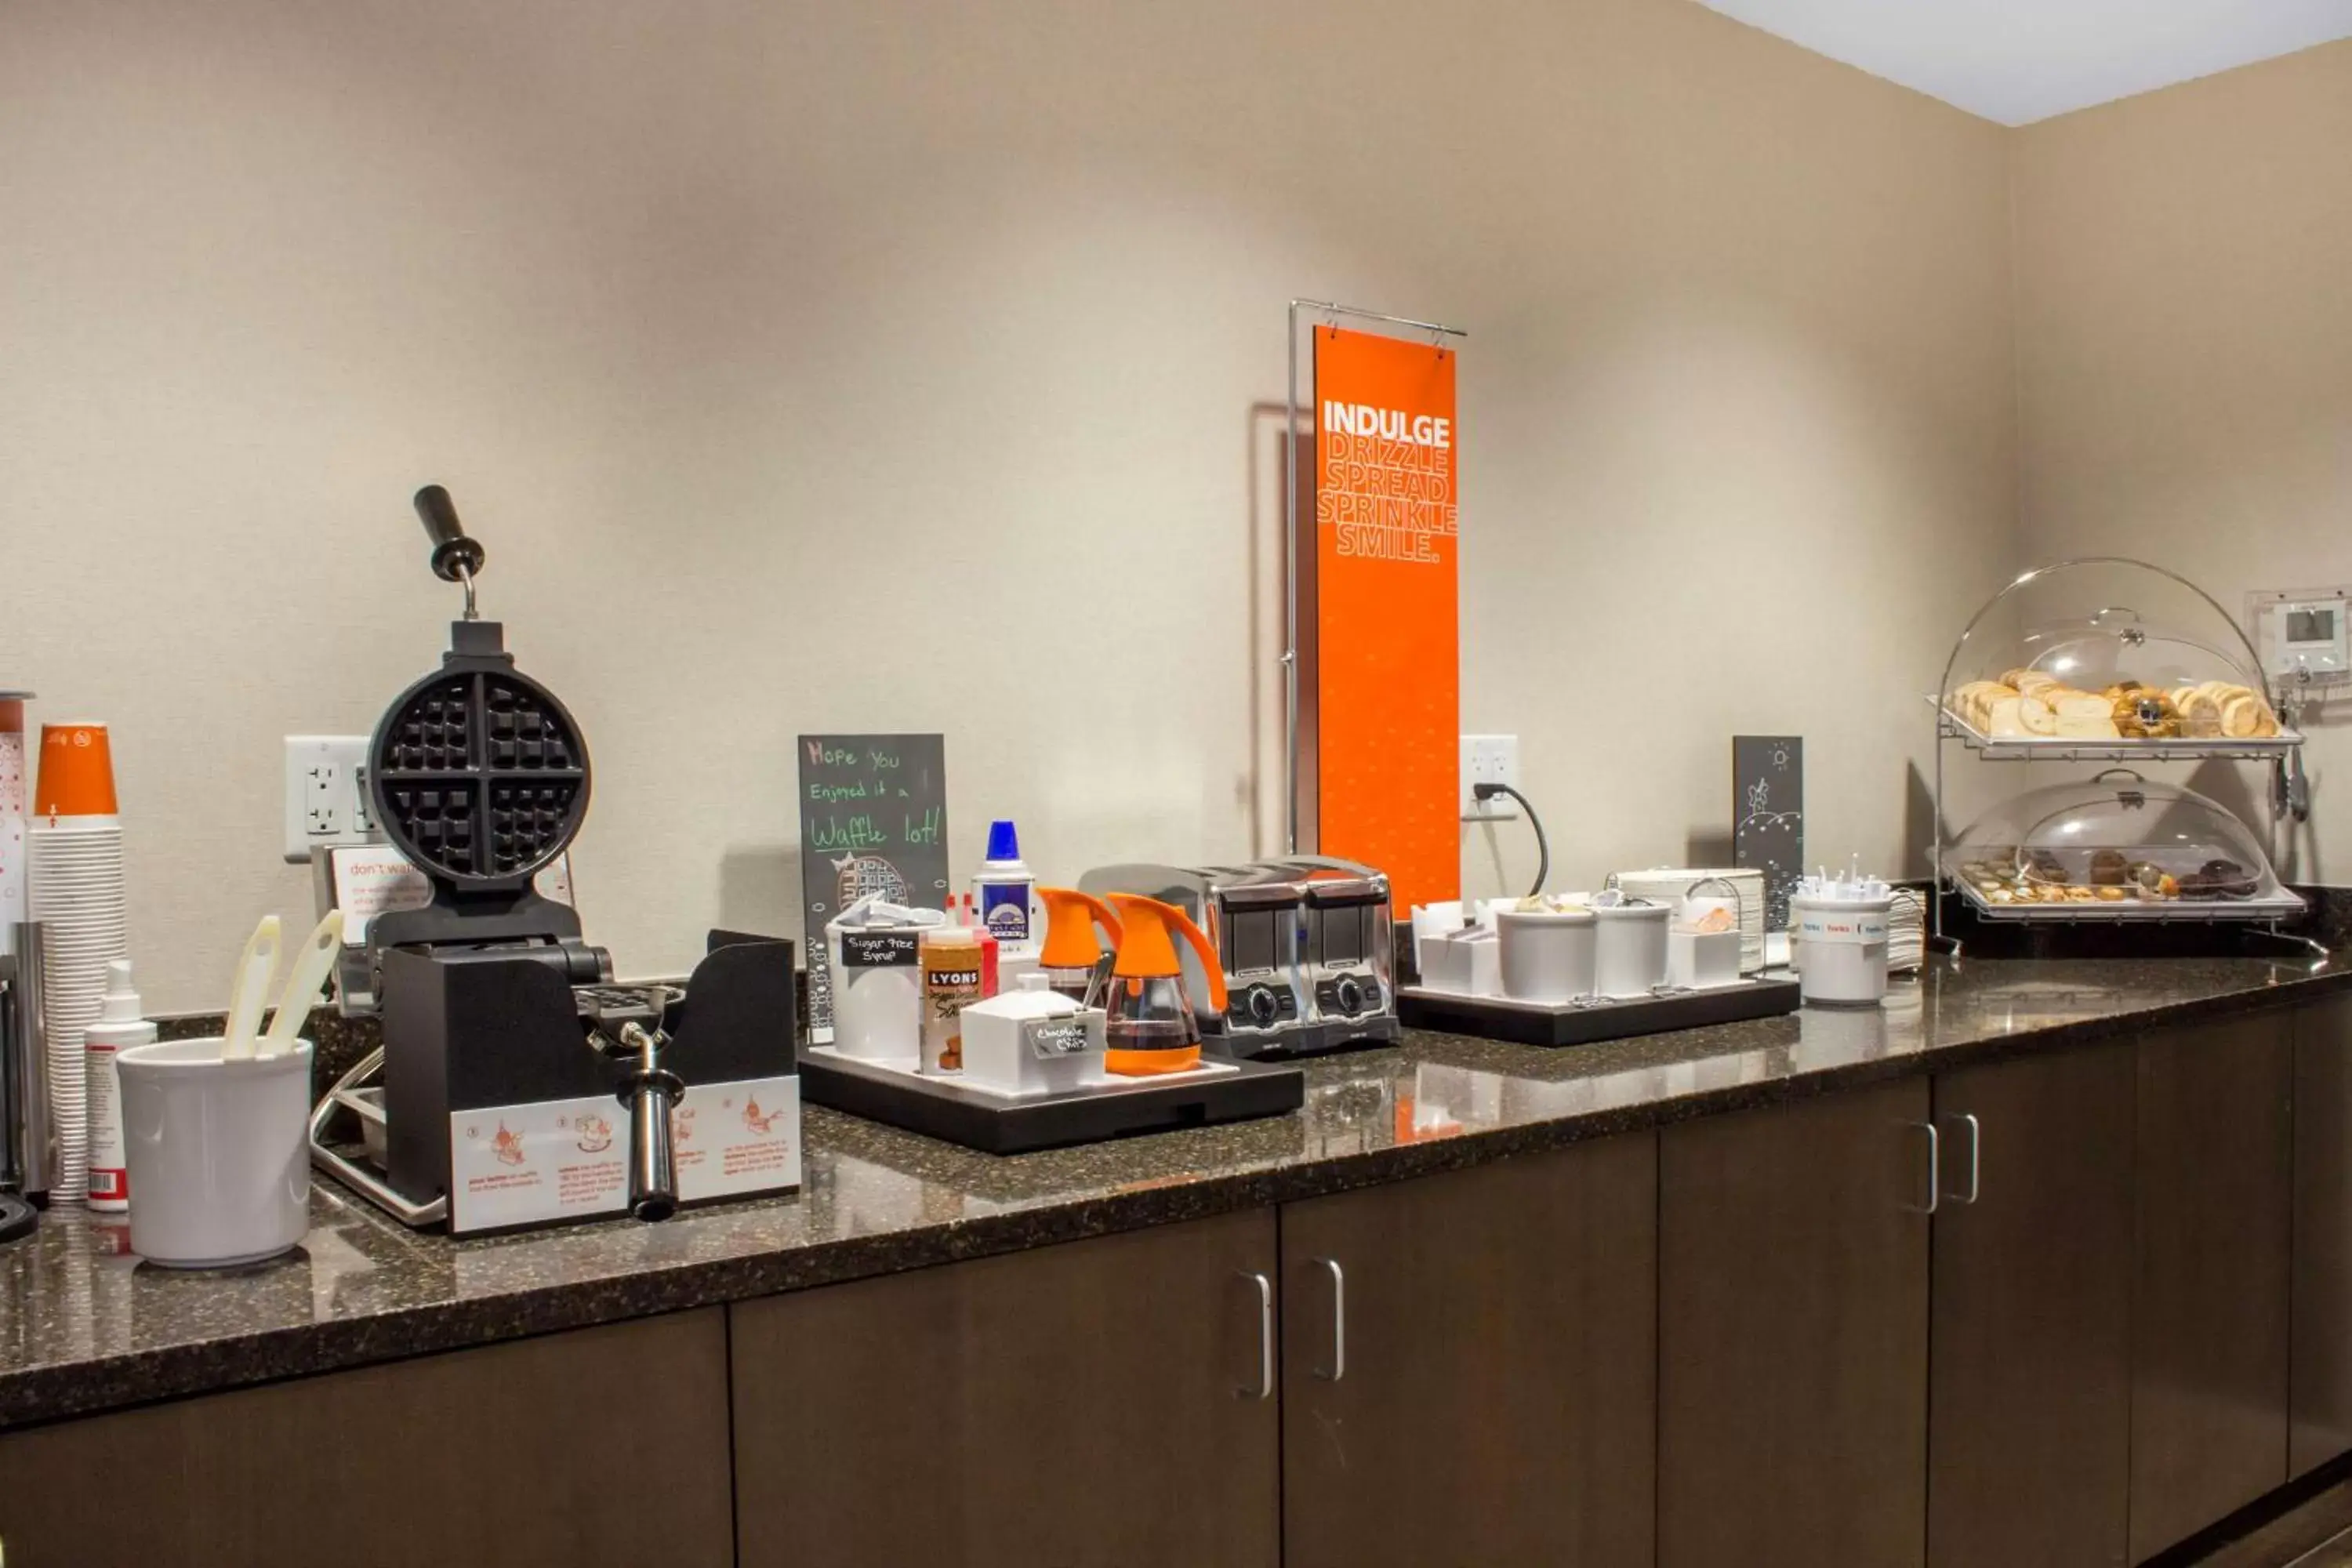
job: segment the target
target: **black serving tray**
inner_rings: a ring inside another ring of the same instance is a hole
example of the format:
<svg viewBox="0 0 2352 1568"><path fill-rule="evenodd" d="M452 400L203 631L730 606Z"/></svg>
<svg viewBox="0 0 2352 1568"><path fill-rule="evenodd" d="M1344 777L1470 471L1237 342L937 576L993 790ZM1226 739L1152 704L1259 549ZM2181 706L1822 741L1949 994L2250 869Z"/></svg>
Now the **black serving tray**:
<svg viewBox="0 0 2352 1568"><path fill-rule="evenodd" d="M1799 1009L1801 987L1794 978L1759 978L1721 987L1580 1005L1537 1004L1490 996L1473 996L1417 987L1401 987L1396 994L1399 1016L1407 1026L1549 1047L1566 1047L1785 1015Z"/></svg>
<svg viewBox="0 0 2352 1568"><path fill-rule="evenodd" d="M814 1048L800 1057L800 1081L804 1100L987 1152L1007 1154L1286 1113L1304 1104L1304 1074L1295 1066L1219 1058L1233 1072L1148 1087L1073 1090L1013 1099L990 1095L945 1079L926 1079Z"/></svg>

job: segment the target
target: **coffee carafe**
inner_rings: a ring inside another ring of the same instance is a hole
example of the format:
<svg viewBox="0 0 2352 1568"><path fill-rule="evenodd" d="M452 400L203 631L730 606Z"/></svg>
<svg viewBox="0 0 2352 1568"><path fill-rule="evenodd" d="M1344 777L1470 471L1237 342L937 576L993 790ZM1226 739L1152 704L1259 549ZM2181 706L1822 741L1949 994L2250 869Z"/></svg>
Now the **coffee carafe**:
<svg viewBox="0 0 2352 1568"><path fill-rule="evenodd" d="M1051 988L1085 1006L1097 1006L1106 979L1102 967L1103 950L1096 935L1098 926L1116 951L1122 939L1122 924L1104 902L1084 892L1066 889L1040 887L1035 890L1046 911L1046 931L1038 963Z"/></svg>
<svg viewBox="0 0 2352 1568"><path fill-rule="evenodd" d="M1112 892L1106 899L1120 922L1120 934L1103 1005L1106 1014L1106 1071L1125 1076L1148 1076L1189 1070L1199 1064L1202 1036L1174 943L1179 936L1192 947L1206 975L1210 1005L1221 1015L1228 1005L1222 965L1206 933L1174 906L1140 895Z"/></svg>

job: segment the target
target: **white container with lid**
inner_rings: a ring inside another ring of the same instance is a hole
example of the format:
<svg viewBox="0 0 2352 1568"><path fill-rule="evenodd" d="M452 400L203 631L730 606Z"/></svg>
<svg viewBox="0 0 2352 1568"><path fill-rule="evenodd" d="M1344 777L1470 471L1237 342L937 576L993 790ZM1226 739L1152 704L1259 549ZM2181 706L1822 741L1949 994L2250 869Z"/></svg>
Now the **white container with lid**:
<svg viewBox="0 0 2352 1568"><path fill-rule="evenodd" d="M1501 909L1495 911L1501 992L1508 999L1544 1004L1559 1004L1591 994L1595 975L1595 918L1590 910L1530 910Z"/></svg>
<svg viewBox="0 0 2352 1568"><path fill-rule="evenodd" d="M963 1008L961 1017L964 1081L1003 1092L1023 1095L1069 1090L1105 1081L1106 1015L1101 1008L1089 1008L1051 988L1045 973L1034 971L1018 976L1017 988Z"/></svg>
<svg viewBox="0 0 2352 1568"><path fill-rule="evenodd" d="M1606 997L1635 997L1647 995L1666 981L1669 910L1664 904L1629 901L1613 904L1597 904L1592 911L1598 923L1596 945L1596 991Z"/></svg>
<svg viewBox="0 0 2352 1568"><path fill-rule="evenodd" d="M845 1056L871 1060L915 1061L920 1055L921 974L919 950L922 931L944 926L946 915L940 910L908 909L882 902L876 894L845 907L824 929L834 984L835 1048Z"/></svg>
<svg viewBox="0 0 2352 1568"><path fill-rule="evenodd" d="M1888 931L1893 896L1887 883L1874 877L1804 877L1791 892L1790 905L1791 962L1801 983L1802 999L1807 1005L1877 1005L1886 994L1888 980Z"/></svg>

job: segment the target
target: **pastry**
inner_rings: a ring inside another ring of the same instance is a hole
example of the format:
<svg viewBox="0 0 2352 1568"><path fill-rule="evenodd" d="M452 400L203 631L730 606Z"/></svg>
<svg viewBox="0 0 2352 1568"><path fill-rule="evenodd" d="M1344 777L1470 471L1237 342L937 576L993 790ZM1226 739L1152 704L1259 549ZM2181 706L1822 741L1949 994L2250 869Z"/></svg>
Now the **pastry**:
<svg viewBox="0 0 2352 1568"><path fill-rule="evenodd" d="M2095 889L2095 896L2102 901L2112 902L2124 901L2128 896L2125 887L2119 886L2103 886Z"/></svg>
<svg viewBox="0 0 2352 1568"><path fill-rule="evenodd" d="M2129 879L2128 858L2119 850L2108 848L2095 851L2089 861L2088 879L2094 887L2120 887Z"/></svg>
<svg viewBox="0 0 2352 1568"><path fill-rule="evenodd" d="M2250 691L2241 690L2221 701L2221 733L2228 738L2253 738L2261 731L2267 710L2261 700Z"/></svg>
<svg viewBox="0 0 2352 1568"><path fill-rule="evenodd" d="M2064 889L2067 901L2084 903L2095 901L2098 896L2096 890L2088 887L2072 887Z"/></svg>
<svg viewBox="0 0 2352 1568"><path fill-rule="evenodd" d="M2168 693L2133 685L2112 699L2110 713L2121 737L2139 739L2166 739L2178 737L2182 732L2179 710Z"/></svg>
<svg viewBox="0 0 2352 1568"><path fill-rule="evenodd" d="M2189 686L2177 689L2170 694L2180 719L2183 734L2193 738L2217 738L2222 733L2221 708L2220 701L2202 687Z"/></svg>

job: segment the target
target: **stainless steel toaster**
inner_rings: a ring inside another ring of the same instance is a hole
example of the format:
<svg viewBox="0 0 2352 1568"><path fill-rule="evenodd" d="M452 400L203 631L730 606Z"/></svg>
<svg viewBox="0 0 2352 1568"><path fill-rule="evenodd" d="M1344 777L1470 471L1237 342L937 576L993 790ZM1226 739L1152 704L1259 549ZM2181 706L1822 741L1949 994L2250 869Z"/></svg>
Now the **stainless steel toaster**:
<svg viewBox="0 0 2352 1568"><path fill-rule="evenodd" d="M1353 862L1317 857L1299 857L1236 865L1192 867L1144 863L1097 868L1080 879L1083 891L1138 893L1173 904L1202 927L1221 957L1229 999L1224 1014L1202 1013L1203 1042L1213 1053L1252 1058L1293 1057L1396 1039L1402 1032L1393 1007L1391 909L1386 875ZM1206 978L1194 953L1180 948L1189 988L1197 1004L1206 1002Z"/></svg>

